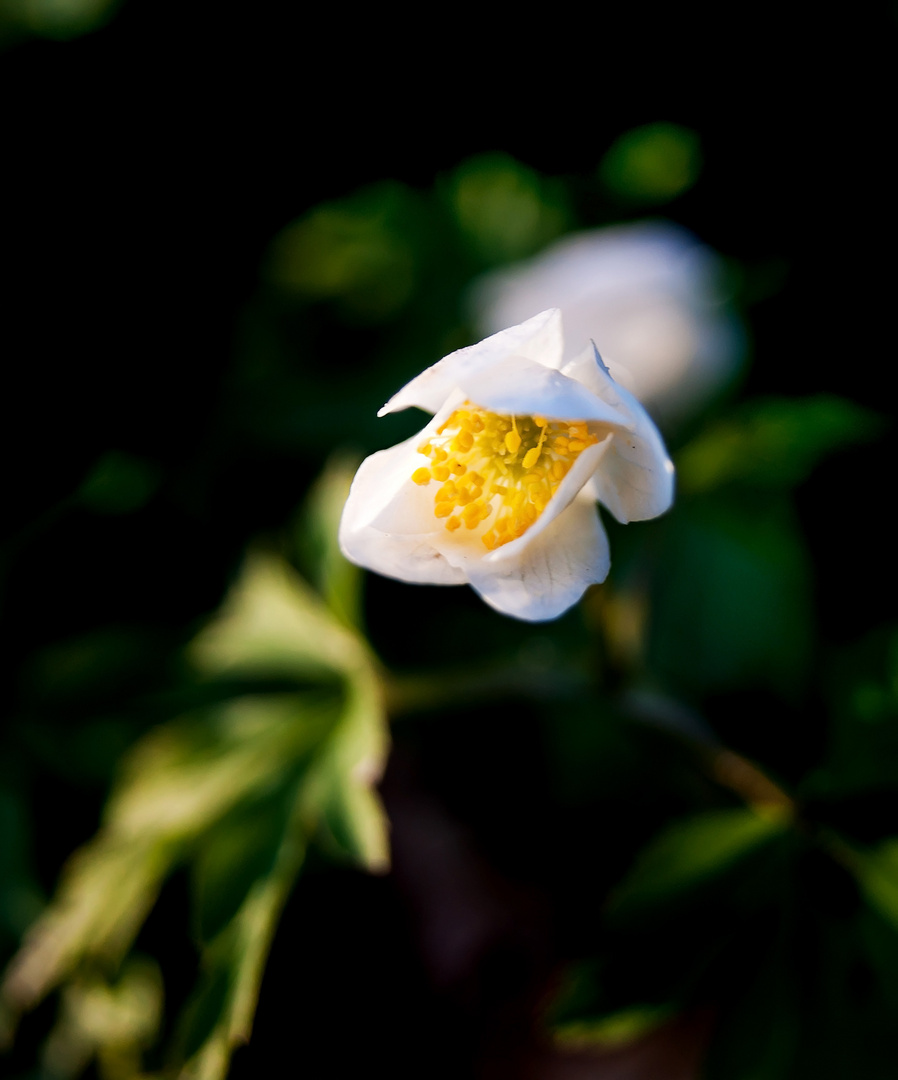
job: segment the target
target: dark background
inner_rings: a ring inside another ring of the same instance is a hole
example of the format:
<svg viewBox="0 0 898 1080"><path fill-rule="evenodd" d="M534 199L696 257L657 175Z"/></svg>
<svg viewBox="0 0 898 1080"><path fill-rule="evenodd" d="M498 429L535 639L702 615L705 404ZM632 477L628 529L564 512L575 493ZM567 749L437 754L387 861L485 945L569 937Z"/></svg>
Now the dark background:
<svg viewBox="0 0 898 1080"><path fill-rule="evenodd" d="M48 893L62 860L93 831L116 756L155 716L138 708L89 747L80 735L97 698L69 699L40 676L47 650L61 640L127 626L135 658L99 696L114 701L149 693L168 679L170 656L218 604L250 539L284 530L331 447L320 437L273 438L250 406L239 345L269 243L280 228L315 204L387 178L423 191L473 153L501 150L546 175L570 178L586 223L625 215L582 183L621 131L665 119L699 132L705 164L699 183L664 211L746 270L753 355L743 395L837 393L894 419L894 139L895 19L886 4L800 18L751 9L701 21L600 8L585 19L555 8L530 22L480 8L378 14L267 3L238 7L127 0L107 27L72 41L10 40L0 58L2 227L0 348L4 375L2 666L5 770L19 774L32 815L30 860ZM293 1071L294 1056L333 1077L386 1061L396 1075L462 1076L489 1056L483 1041L527 1045L530 1021L564 952L582 951L576 898L582 884L550 846L527 872L510 834L520 827L547 828L539 802L545 783L534 722L525 709L486 736L477 710L465 714L481 752L479 766L441 744L440 726L400 741L383 790L395 820L397 873L388 880L321 868L288 909L261 1000L256 1039L237 1056L236 1077ZM799 490L796 504L813 563L819 633L832 643L850 644L894 617L894 435L826 461ZM410 927L427 907L427 868L401 826L433 805L434 827L469 829L476 854L460 856L474 893L517 913L486 941L457 984L437 988ZM327 323L312 319L296 338L308 346L293 358L305 385L322 388L310 411L329 409L338 391L358 394L368 411L376 332L351 327L327 338ZM97 512L74 496L109 451L125 454L147 494L133 512ZM170 970L191 969L183 884L174 880L145 933ZM781 775L820 752L810 704L792 733L770 732L749 748ZM414 640L397 640L377 613L378 600L420 607L372 581L369 617L374 645L398 668L418 661ZM878 836L898 825L891 796L876 813ZM335 415L334 442L370 447ZM37 1016L17 1052L24 1063L46 1022ZM510 802L533 817L504 832ZM466 589L449 602L465 612L479 603ZM312 945L298 930L310 922L322 929Z"/></svg>

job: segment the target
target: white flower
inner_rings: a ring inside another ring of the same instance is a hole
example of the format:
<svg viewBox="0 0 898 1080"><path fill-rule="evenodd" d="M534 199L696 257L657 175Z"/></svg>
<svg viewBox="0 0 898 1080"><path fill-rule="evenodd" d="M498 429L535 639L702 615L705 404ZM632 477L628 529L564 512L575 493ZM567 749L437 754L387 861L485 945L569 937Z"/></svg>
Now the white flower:
<svg viewBox="0 0 898 1080"><path fill-rule="evenodd" d="M673 468L655 425L635 398L613 381L593 345L563 366L562 314L554 308L448 356L413 379L384 406L379 415L415 406L436 414L416 437L365 459L353 482L340 525L340 544L345 555L354 563L409 583L471 584L487 603L504 614L535 621L556 618L577 601L588 586L605 580L610 564L607 538L598 516L596 500L600 500L620 522L652 518L668 509L673 496Z"/></svg>
<svg viewBox="0 0 898 1080"><path fill-rule="evenodd" d="M524 319L529 313L553 306L562 310L569 342L594 340L616 381L631 391L661 423L675 423L696 410L733 377L744 355L744 335L741 324L726 302L720 284L723 272L719 258L688 231L670 223L648 222L594 230L566 237L530 261L489 274L474 286L473 300L478 326L485 335Z"/></svg>

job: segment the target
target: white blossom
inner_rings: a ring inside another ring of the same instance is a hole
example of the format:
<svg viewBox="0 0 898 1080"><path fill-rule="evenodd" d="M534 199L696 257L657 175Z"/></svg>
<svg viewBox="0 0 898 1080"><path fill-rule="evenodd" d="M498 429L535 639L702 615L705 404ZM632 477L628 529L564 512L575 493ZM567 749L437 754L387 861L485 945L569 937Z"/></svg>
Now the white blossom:
<svg viewBox="0 0 898 1080"><path fill-rule="evenodd" d="M359 565L410 583L471 584L486 602L502 613L532 621L556 618L577 601L588 586L605 580L610 564L608 541L597 512L597 499L621 522L653 518L668 509L673 497L673 468L655 425L637 400L611 378L593 343L565 364L561 313L553 308L446 357L413 379L384 406L379 415L415 406L435 415L416 437L366 458L355 476L340 525L340 544L345 556Z"/></svg>
<svg viewBox="0 0 898 1080"><path fill-rule="evenodd" d="M487 275L474 286L472 300L478 327L485 335L522 320L531 312L555 306L563 312L568 342L594 339L615 380L632 392L662 424L674 424L690 416L734 376L744 356L744 333L740 322L725 300L721 259L685 229L666 222L644 222L594 230L567 236L531 260Z"/></svg>

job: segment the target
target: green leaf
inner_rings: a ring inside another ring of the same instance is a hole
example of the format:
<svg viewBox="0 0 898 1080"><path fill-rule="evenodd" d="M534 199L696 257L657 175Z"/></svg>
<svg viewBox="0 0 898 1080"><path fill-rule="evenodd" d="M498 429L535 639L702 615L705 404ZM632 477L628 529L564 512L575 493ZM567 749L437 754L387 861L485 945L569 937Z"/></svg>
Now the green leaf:
<svg viewBox="0 0 898 1080"><path fill-rule="evenodd" d="M602 182L614 194L634 202L653 203L665 202L683 193L693 186L701 170L702 160L699 136L694 131L674 123L658 122L635 128L623 134L613 143L602 160L599 171Z"/></svg>
<svg viewBox="0 0 898 1080"><path fill-rule="evenodd" d="M875 972L885 1001L893 1014L898 1008L898 932L894 919L885 916L878 906L864 906L858 914L857 924L860 943L871 967Z"/></svg>
<svg viewBox="0 0 898 1080"><path fill-rule="evenodd" d="M226 1074L231 1053L235 1047L249 1039L266 960L281 911L304 858L305 846L300 820L300 809L298 799L291 820L285 821L273 864L253 884L235 914L203 951L200 986L184 1014L180 1035L182 1068L178 1075L183 1080L221 1080Z"/></svg>
<svg viewBox="0 0 898 1080"><path fill-rule="evenodd" d="M270 875L275 864L288 826L290 807L288 799L294 790L293 785L278 789L256 801L238 806L214 826L199 848L193 867L194 910L197 939L204 945L209 945L236 915L256 883Z"/></svg>
<svg viewBox="0 0 898 1080"><path fill-rule="evenodd" d="M249 557L220 614L196 637L187 654L199 676L224 699L162 725L141 739L126 759L106 808L101 831L71 859L53 902L33 927L7 975L0 996L13 1014L32 1006L55 986L76 987L98 966L112 973L122 964L168 873L185 863L192 871L202 971L201 983L181 1026L181 1051L171 1062L185 1080L223 1080L233 1047L249 1038L264 966L279 915L303 861L309 839L319 835L343 858L379 871L388 864L387 822L373 787L383 768L388 739L378 672L365 646L278 557L258 554ZM110 1047L86 1032L59 1030L52 1037L88 1047L102 1062ZM256 691L228 697L234 686L250 682Z"/></svg>
<svg viewBox="0 0 898 1080"><path fill-rule="evenodd" d="M568 1050L587 1049L594 1047L611 1048L633 1043L669 1020L673 1012L671 1006L639 1006L594 1019L573 1021L557 1025L553 1030L554 1042Z"/></svg>
<svg viewBox="0 0 898 1080"><path fill-rule="evenodd" d="M99 460L76 493L76 498L98 513L115 515L131 513L143 507L155 493L161 481L160 468L153 463L120 451L109 451Z"/></svg>
<svg viewBox="0 0 898 1080"><path fill-rule="evenodd" d="M883 418L846 399L830 395L791 399L783 398L760 399L747 403L730 417L705 429L677 455L678 487L683 494L704 492L735 483L764 487L791 487L804 480L823 457L844 447L878 437L884 429Z"/></svg>
<svg viewBox="0 0 898 1080"><path fill-rule="evenodd" d="M488 265L521 258L534 253L569 228L572 216L564 189L505 153L488 153L471 158L460 165L445 184L444 191L456 222L472 253Z"/></svg>
<svg viewBox="0 0 898 1080"><path fill-rule="evenodd" d="M848 645L830 651L826 666L827 696L831 715L826 760L822 767L814 771L802 784L802 796L837 802L879 793L889 800L898 785L898 628L886 625ZM884 836L892 831L888 818L876 814L866 825ZM877 838L868 831L865 839Z"/></svg>
<svg viewBox="0 0 898 1080"><path fill-rule="evenodd" d="M661 554L649 649L651 666L671 681L671 685L700 693L756 684L789 695L802 687L807 672L813 628L809 562L792 510L781 492L773 496L697 500L682 504L663 526L666 540Z"/></svg>
<svg viewBox="0 0 898 1080"><path fill-rule="evenodd" d="M898 930L898 839L888 839L870 851L854 851L851 861L857 880L867 900L875 910Z"/></svg>
<svg viewBox="0 0 898 1080"><path fill-rule="evenodd" d="M362 641L346 627L340 625L314 591L278 557L257 551L248 556L241 576L231 590L220 612L209 626L199 634L187 651L188 659L206 679L243 678L251 679L292 677L302 681L311 676L331 676L336 672L352 680L372 670L373 660Z"/></svg>
<svg viewBox="0 0 898 1080"><path fill-rule="evenodd" d="M300 565L331 611L341 623L355 629L361 628L362 571L343 556L337 540L340 519L358 463L355 457L336 455L331 458L310 492L297 523L296 534Z"/></svg>
<svg viewBox="0 0 898 1080"><path fill-rule="evenodd" d="M387 820L371 787L382 771L388 744L379 676L369 653L356 636L336 622L316 595L282 563L260 555L251 558L222 615L195 643L190 656L206 676L227 677L304 676L314 669L336 671L345 676L347 695L341 718L309 773L305 801L310 817L316 819L340 850L375 871L385 870L388 860Z"/></svg>
<svg viewBox="0 0 898 1080"><path fill-rule="evenodd" d="M719 1021L702 1075L709 1080L793 1080L800 1039L801 998L786 939L772 941L756 972L747 973L747 982L738 998Z"/></svg>
<svg viewBox="0 0 898 1080"><path fill-rule="evenodd" d="M266 276L283 290L309 300L335 300L342 316L352 323L375 324L391 319L403 309L414 293L420 256L419 247L425 211L419 196L411 189L397 182L385 182L361 189L345 199L321 204L282 230L271 245Z"/></svg>
<svg viewBox="0 0 898 1080"><path fill-rule="evenodd" d="M771 806L761 811L753 809L732 809L713 811L676 822L664 829L643 851L632 870L617 889L611 903L612 912L619 913L657 907L692 890L724 872L751 852L783 833L789 825L789 814Z"/></svg>

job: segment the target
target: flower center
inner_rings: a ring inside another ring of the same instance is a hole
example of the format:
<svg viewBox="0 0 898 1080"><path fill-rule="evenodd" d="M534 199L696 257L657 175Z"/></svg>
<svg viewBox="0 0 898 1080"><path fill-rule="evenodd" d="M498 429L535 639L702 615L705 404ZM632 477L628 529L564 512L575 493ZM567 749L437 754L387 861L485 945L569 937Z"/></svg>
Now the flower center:
<svg viewBox="0 0 898 1080"><path fill-rule="evenodd" d="M495 513L491 527L482 534L483 543L490 551L521 537L537 520L583 449L600 441L598 436L588 430L586 421L549 420L541 416L499 415L467 402L457 410L417 450L431 461L429 466L417 468L410 478L418 485L428 485L433 479L442 485L434 496L434 516L445 521L446 530L453 532L464 526L473 531Z"/></svg>

